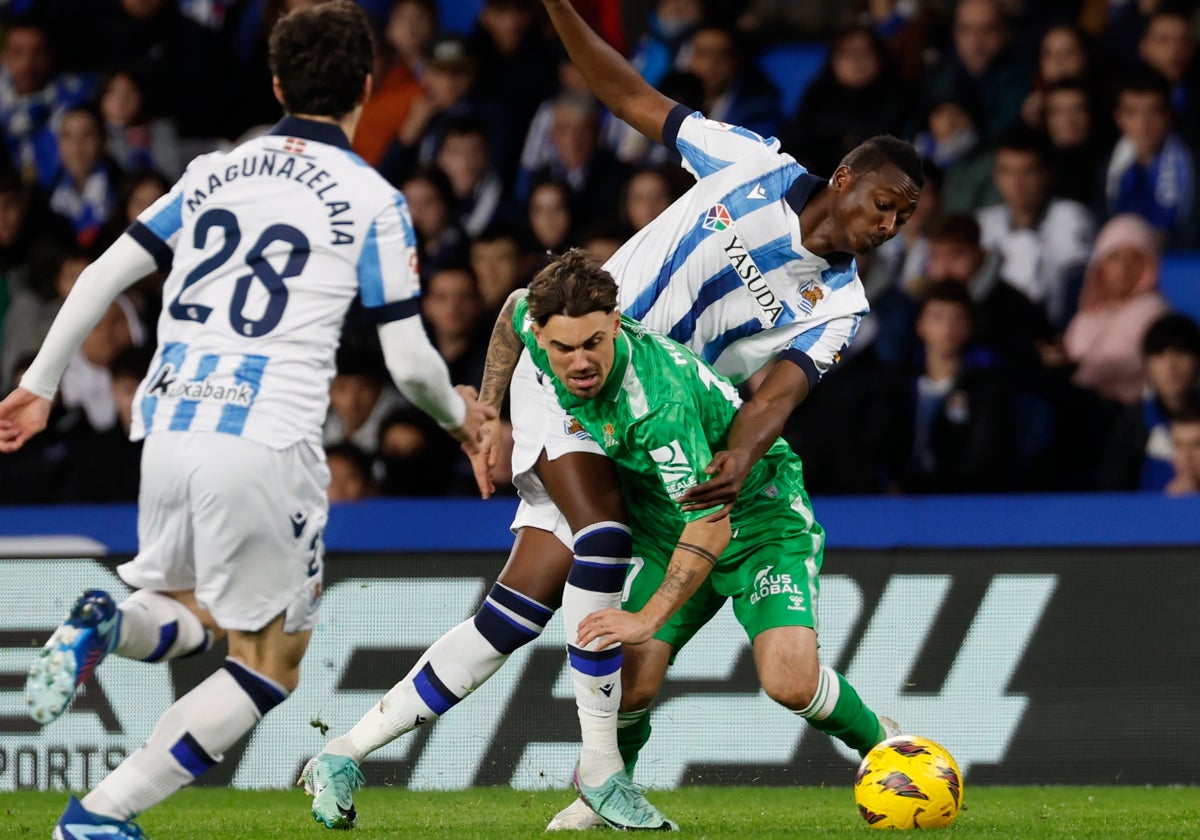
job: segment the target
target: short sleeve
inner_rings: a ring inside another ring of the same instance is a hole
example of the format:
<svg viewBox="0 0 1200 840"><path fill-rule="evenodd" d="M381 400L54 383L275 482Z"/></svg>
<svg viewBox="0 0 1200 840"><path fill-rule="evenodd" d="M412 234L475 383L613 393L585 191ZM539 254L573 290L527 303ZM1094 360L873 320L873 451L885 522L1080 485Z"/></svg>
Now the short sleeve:
<svg viewBox="0 0 1200 840"><path fill-rule="evenodd" d="M680 404L671 403L661 406L639 422L636 434L636 445L646 453L668 497L677 502L688 489L709 479L704 470L712 459L712 451L705 434L704 426L697 413ZM719 505L711 509L700 511L679 511L686 522L701 518L716 510Z"/></svg>
<svg viewBox="0 0 1200 840"><path fill-rule="evenodd" d="M804 371L809 381L810 388L815 387L827 371L840 361L842 355L852 342L861 321L861 315L855 314L839 317L813 327L799 334L779 356L797 365Z"/></svg>
<svg viewBox="0 0 1200 840"><path fill-rule="evenodd" d="M375 216L367 231L357 267L359 293L366 312L377 323L399 320L417 314L419 310L420 286L417 241L408 205L402 194L395 192L391 203Z"/></svg>
<svg viewBox="0 0 1200 840"><path fill-rule="evenodd" d="M684 106L678 105L668 115L663 131L664 145L680 154L685 168L699 180L765 148L775 152L779 151L779 142L774 138L764 138L749 129L708 119L699 112L688 113Z"/></svg>
<svg viewBox="0 0 1200 840"><path fill-rule="evenodd" d="M169 272L182 224L182 215L185 175L171 189L142 212L126 231L137 242L154 258L157 268L164 273Z"/></svg>

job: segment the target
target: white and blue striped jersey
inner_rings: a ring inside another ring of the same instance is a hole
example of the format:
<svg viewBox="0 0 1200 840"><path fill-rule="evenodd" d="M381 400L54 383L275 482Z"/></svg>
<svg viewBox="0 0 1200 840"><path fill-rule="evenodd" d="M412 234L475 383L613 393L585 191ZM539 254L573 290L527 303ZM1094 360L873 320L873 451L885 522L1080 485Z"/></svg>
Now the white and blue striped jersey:
<svg viewBox="0 0 1200 840"><path fill-rule="evenodd" d="M166 274L155 358L135 397L132 438L168 430L212 431L243 436L279 450L304 440L319 452L337 349L346 312L356 295L378 323L410 317L420 309L416 240L405 198L355 154L338 126L287 116L266 135L229 150L196 158L172 190L140 215L128 232L153 255Z"/></svg>
<svg viewBox="0 0 1200 840"><path fill-rule="evenodd" d="M619 305L624 313L690 348L735 383L747 378L780 354L800 365L814 385L852 340L869 307L851 254L828 260L802 246L799 213L811 193L825 183L780 150L778 141L736 126L715 122L677 105L664 125L664 143L679 152L686 167L699 182L623 246L604 265L619 283Z"/></svg>

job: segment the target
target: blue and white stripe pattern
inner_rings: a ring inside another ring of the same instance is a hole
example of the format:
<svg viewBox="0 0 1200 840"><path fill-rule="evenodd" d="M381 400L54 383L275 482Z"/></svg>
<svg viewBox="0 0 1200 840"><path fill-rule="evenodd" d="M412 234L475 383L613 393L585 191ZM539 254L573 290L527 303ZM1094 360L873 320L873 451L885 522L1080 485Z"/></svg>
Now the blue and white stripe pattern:
<svg viewBox="0 0 1200 840"><path fill-rule="evenodd" d="M852 257L827 260L803 248L798 214L811 194L825 184L779 150L778 142L742 128L711 121L680 107L673 111L664 128L664 141L676 148L699 183L617 252L605 266L620 283L619 303L626 314L684 344L735 381L741 381L786 350L799 337L818 329L832 338L810 337L805 352L812 352L804 370L823 374L849 339L868 306Z"/></svg>

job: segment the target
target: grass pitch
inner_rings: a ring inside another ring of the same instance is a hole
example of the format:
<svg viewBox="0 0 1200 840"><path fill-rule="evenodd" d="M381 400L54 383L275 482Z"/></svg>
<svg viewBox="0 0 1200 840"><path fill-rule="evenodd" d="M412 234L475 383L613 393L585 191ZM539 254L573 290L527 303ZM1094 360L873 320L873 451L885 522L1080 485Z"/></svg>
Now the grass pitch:
<svg viewBox="0 0 1200 840"><path fill-rule="evenodd" d="M944 835L955 838L1058 838L1080 840L1099 838L1200 838L1200 788L1064 787L1038 788L968 788L965 809ZM652 800L679 823L685 835L696 838L866 838L878 836L858 817L849 788L741 788L693 788L651 792ZM545 823L572 798L568 791L516 791L505 788L481 788L455 792L424 792L379 788L361 791L355 800L361 817L352 837L427 838L544 838ZM300 791L251 792L204 788L185 790L143 815L139 822L151 840L252 840L256 838L334 839L345 835L330 832L311 819L307 797ZM66 801L65 793L0 793L0 838L46 838Z"/></svg>

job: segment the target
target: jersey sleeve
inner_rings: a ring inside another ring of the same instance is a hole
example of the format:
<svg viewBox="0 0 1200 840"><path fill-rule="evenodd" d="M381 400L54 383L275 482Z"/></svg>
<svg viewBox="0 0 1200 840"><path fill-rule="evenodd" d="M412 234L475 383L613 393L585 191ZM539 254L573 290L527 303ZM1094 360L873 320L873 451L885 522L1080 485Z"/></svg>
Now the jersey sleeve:
<svg viewBox="0 0 1200 840"><path fill-rule="evenodd" d="M797 335L779 357L795 364L803 370L809 381L810 388L815 387L825 373L840 361L841 355L848 348L856 333L862 317L858 313L839 317L815 326Z"/></svg>
<svg viewBox="0 0 1200 840"><path fill-rule="evenodd" d="M153 257L157 268L164 273L169 272L182 225L183 198L187 173L165 194L143 211L129 227L126 232Z"/></svg>
<svg viewBox="0 0 1200 840"><path fill-rule="evenodd" d="M677 105L668 115L663 132L663 141L667 148L679 153L686 169L699 179L718 171L765 148L778 152L781 144L774 138L765 138L748 129L708 119L699 112L689 112L685 106Z"/></svg>
<svg viewBox="0 0 1200 840"><path fill-rule="evenodd" d="M359 295L368 315L378 324L414 316L420 309L420 285L417 240L408 205L401 193L395 192L391 202L373 219L367 232L357 266Z"/></svg>
<svg viewBox="0 0 1200 840"><path fill-rule="evenodd" d="M646 453L668 497L677 502L688 489L708 479L705 469L712 459L712 451L706 436L704 426L697 412L679 403L668 403L658 407L638 423L634 433L635 446ZM699 511L678 511L685 522L705 517L717 510L719 505L710 509Z"/></svg>

